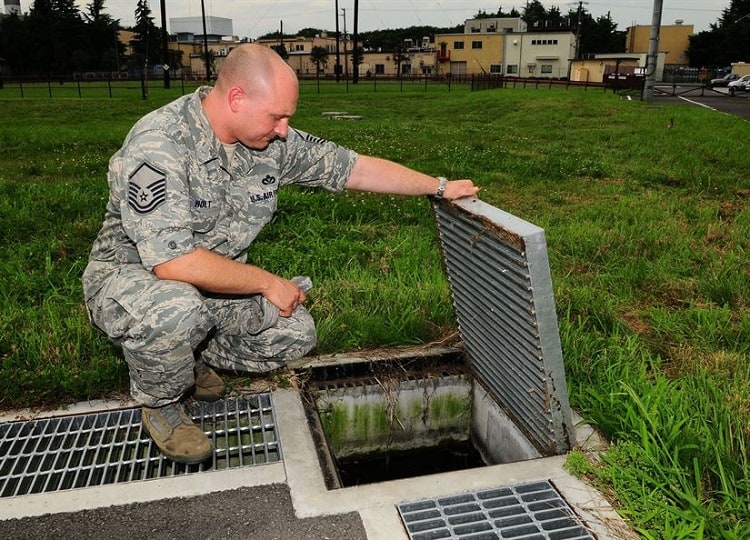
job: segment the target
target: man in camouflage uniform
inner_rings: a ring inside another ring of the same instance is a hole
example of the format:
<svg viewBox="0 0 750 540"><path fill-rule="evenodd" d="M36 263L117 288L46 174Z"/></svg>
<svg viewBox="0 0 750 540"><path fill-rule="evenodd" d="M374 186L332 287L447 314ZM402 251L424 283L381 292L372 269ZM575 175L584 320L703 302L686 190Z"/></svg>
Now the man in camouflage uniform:
<svg viewBox="0 0 750 540"><path fill-rule="evenodd" d="M211 457L213 450L207 437L190 419L180 402L191 390L196 399L217 400L224 392L224 382L210 367L238 371L260 372L274 369L308 353L316 344L315 324L303 304L310 279L298 277L288 280L246 263L246 250L274 214L279 186L293 183L340 192L343 188L409 195L435 195L452 199L477 194L472 181L437 179L386 160L366 156L288 127L299 97L296 75L273 50L249 43L233 50L224 62L214 88L203 87L145 116L135 124L109 165L110 195L102 228L94 244L83 278L84 296L93 323L121 348L129 367L131 395L142 405L143 425L163 453L175 461L195 464Z"/></svg>

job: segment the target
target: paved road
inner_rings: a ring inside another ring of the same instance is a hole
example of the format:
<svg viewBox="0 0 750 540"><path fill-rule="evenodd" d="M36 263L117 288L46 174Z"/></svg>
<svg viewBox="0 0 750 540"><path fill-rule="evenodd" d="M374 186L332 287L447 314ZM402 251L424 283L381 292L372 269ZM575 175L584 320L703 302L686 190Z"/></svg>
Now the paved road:
<svg viewBox="0 0 750 540"><path fill-rule="evenodd" d="M666 103L690 105L708 107L729 114L750 120L750 92L739 92L732 96L726 88L711 89L696 85L682 85L668 86L656 84L654 97L656 101Z"/></svg>
<svg viewBox="0 0 750 540"><path fill-rule="evenodd" d="M0 521L0 538L38 540L64 539L95 540L106 539L119 540L148 539L169 540L173 539L284 540L308 539L313 540L366 540L366 535L361 519L357 513L350 513L301 519L295 517L288 488L284 485L275 484L248 488L243 488L190 498L168 498L160 501L27 518Z"/></svg>

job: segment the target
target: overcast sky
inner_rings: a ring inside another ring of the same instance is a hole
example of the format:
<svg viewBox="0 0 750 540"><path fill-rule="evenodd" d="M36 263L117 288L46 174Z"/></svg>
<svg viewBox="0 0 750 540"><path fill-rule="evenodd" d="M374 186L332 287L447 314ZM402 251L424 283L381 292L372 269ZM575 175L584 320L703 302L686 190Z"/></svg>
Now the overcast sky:
<svg viewBox="0 0 750 540"><path fill-rule="evenodd" d="M254 39L269 32L278 31L281 20L285 34L293 34L303 28L310 27L335 30L335 0L204 0L206 14L233 19L234 35ZM501 6L507 13L513 6L520 11L525 4L523 0L494 1L490 0L359 0L359 31L426 25L444 27L462 24L481 9L493 13ZM730 7L730 0L662 0L662 24L672 24L679 18L686 24L693 24L696 32L708 30L711 23L716 23L723 9ZM633 24L651 25L654 5L652 0L587 0L582 4L595 18L610 12L620 31ZM132 26L137 0L104 0L107 13L120 20L123 26ZM166 0L167 17L201 16L201 0ZM353 31L353 0L338 0L340 31L345 26L341 10L345 10L347 32ZM578 5L578 1L560 0L541 0L546 9L556 5L564 13ZM155 22L159 27L161 23L160 0L148 0ZM28 10L32 0L21 0L22 11ZM77 0L79 6L85 6L91 0Z"/></svg>

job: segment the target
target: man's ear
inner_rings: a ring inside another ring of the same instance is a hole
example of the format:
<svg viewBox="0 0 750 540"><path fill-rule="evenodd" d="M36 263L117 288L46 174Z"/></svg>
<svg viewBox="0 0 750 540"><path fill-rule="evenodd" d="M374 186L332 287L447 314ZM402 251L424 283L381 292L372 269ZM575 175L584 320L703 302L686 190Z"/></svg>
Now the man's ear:
<svg viewBox="0 0 750 540"><path fill-rule="evenodd" d="M227 98L229 107L232 112L236 112L238 111L242 101L246 96L245 91L241 87L237 86L232 86L229 90L227 94Z"/></svg>

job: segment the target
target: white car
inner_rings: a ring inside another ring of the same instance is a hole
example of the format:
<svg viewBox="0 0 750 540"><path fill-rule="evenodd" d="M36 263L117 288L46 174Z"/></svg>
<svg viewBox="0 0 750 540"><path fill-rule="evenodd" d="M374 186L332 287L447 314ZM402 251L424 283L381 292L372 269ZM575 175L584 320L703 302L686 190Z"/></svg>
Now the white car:
<svg viewBox="0 0 750 540"><path fill-rule="evenodd" d="M737 91L746 91L750 90L750 74L743 76L736 80L729 83L728 86L730 93L733 93Z"/></svg>

